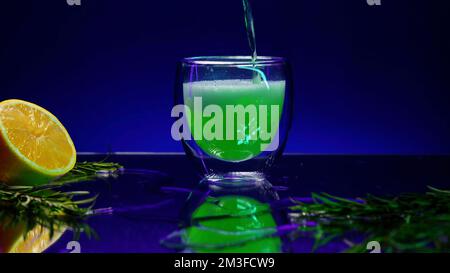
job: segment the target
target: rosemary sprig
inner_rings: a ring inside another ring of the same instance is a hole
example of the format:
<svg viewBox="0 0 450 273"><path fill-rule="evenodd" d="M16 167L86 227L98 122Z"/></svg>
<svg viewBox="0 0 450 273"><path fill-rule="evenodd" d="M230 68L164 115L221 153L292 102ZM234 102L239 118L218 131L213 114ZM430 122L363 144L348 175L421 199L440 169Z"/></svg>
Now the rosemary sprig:
<svg viewBox="0 0 450 273"><path fill-rule="evenodd" d="M90 180L105 176L110 177L108 176L114 175L124 167L117 163L101 161L97 162L89 162L85 161L83 162L77 162L73 169L68 173L52 183L63 184Z"/></svg>
<svg viewBox="0 0 450 273"><path fill-rule="evenodd" d="M110 162L85 162L77 163L75 166L68 174L49 184L40 186L10 186L0 183L0 227L5 229L19 225L24 225L25 229L24 236L30 231L37 226L42 226L50 230L50 237L53 237L54 231L67 227L73 229L76 238L82 231L89 237L96 234L85 221L89 215L94 204L97 196L90 196L89 191L74 191L68 192L60 191L59 188L68 183L91 180L99 176L110 175L123 167L116 163L111 163Z"/></svg>
<svg viewBox="0 0 450 273"><path fill-rule="evenodd" d="M366 247L367 242L375 240L379 242L384 252L450 252L449 238L450 234L450 192L430 187L426 194L412 193L407 193L391 198L383 198L367 194L366 198L353 200L334 196L324 193L318 194L312 193L312 203L293 201L297 204L290 209L295 212L293 220L299 223L303 223L301 230L312 233L316 240L315 249L335 239L340 238L349 246L347 252L367 252ZM352 233L362 234L365 239L361 242L353 242L345 237Z"/></svg>

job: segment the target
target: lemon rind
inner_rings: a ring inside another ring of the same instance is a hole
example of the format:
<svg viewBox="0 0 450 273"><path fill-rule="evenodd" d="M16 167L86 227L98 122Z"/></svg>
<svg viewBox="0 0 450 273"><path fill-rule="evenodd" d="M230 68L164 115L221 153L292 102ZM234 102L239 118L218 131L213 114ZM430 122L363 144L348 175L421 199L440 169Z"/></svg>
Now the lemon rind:
<svg viewBox="0 0 450 273"><path fill-rule="evenodd" d="M73 151L73 155L70 162L63 168L49 169L41 166L35 162L29 159L18 150L11 142L7 133L7 129L3 125L1 118L0 119L0 132L8 147L15 155L25 162L27 166L38 172L46 175L55 176L63 175L73 168L76 162L76 152L75 147L71 138L67 131L60 121L51 113L47 110L37 105L26 101L15 99L11 99L0 102L0 111L3 106L8 105L20 104L24 104L33 108L37 108L39 110L43 112L54 122L59 126L64 129L63 131Z"/></svg>

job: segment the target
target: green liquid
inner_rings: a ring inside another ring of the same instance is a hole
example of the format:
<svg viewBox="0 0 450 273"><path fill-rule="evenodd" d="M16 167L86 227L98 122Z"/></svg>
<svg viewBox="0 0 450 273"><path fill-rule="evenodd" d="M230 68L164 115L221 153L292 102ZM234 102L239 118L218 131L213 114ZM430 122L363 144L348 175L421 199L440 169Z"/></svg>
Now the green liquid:
<svg viewBox="0 0 450 273"><path fill-rule="evenodd" d="M280 118L283 106L285 89L285 81L276 81L260 82L256 83L251 80L223 80L219 81L201 81L189 83L185 83L183 87L185 105L189 107L191 111L191 116L188 120L190 130L198 146L206 153L212 157L226 161L237 162L247 160L258 156L264 149L264 144L268 144L277 132ZM207 123L215 116L205 117L202 113L204 108L212 104L219 106L223 113L222 126L223 138L209 140L204 138L200 139L195 135L195 130L204 130ZM245 114L245 122L234 115L233 119L227 118L227 105L235 106L240 104L244 107L250 106L254 106L256 110L257 118L250 119L250 115ZM271 136L269 140L261 138L261 129L260 115L265 115L267 118L267 128L266 132L270 132ZM233 139L226 138L227 132L227 123L234 122ZM194 108L194 97L201 97L203 109ZM272 106L278 106L278 116L272 116ZM267 111L260 112L260 106L267 106ZM201 121L194 119L195 115L202 116Z"/></svg>
<svg viewBox="0 0 450 273"><path fill-rule="evenodd" d="M219 198L210 198L195 211L192 216L193 221L198 220L197 225L188 228L183 239L187 245L191 246L195 252L204 253L210 252L219 253L275 253L281 251L281 241L279 237L269 237L276 231L276 224L271 214L269 205L261 203L251 198L238 196L224 196Z"/></svg>
<svg viewBox="0 0 450 273"><path fill-rule="evenodd" d="M245 21L245 26L250 48L252 55L252 59L253 63L256 61L257 57L256 44L256 40L254 27L252 11L249 1L250 0L243 0L244 17Z"/></svg>
<svg viewBox="0 0 450 273"><path fill-rule="evenodd" d="M247 35L249 46L251 53L251 59L253 64L253 68L256 68L257 53L256 46L256 39L253 19L253 15L251 7L249 0L243 0L244 19L245 23L245 27ZM258 73L254 72L253 76L253 80L255 83L259 83L262 79L261 80L261 75Z"/></svg>

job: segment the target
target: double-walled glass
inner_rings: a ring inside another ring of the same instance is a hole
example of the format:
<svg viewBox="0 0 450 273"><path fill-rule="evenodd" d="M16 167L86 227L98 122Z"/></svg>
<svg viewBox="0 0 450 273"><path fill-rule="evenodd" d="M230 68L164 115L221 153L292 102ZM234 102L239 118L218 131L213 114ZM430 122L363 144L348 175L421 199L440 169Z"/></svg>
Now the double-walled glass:
<svg viewBox="0 0 450 273"><path fill-rule="evenodd" d="M195 57L183 59L178 65L175 89L175 106L171 114L176 119L172 127L172 136L177 140L181 141L187 155L193 159L207 180L212 183L238 185L263 179L265 172L282 153L286 142L292 119L292 82L290 65L283 58L259 56L254 63L249 56L225 56L223 57Z"/></svg>

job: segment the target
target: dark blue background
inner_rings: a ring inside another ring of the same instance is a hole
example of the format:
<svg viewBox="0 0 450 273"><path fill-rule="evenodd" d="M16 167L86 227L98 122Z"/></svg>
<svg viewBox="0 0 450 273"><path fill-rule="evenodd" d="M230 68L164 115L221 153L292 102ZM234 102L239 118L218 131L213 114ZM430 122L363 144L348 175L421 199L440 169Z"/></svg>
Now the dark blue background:
<svg viewBox="0 0 450 273"><path fill-rule="evenodd" d="M170 134L173 85L176 61L185 56L249 54L243 23L241 0L150 1L146 0L82 0L82 6L68 6L65 0L40 1L8 0L0 4L0 99L19 98L37 103L53 112L67 127L80 151L181 151L180 144L172 140ZM276 55L288 57L294 66L295 94L295 117L287 152L324 153L390 153L417 154L450 153L449 37L450 11L448 1L431 0L382 0L382 6L368 6L365 0L258 0L253 2L258 50L261 55Z"/></svg>

